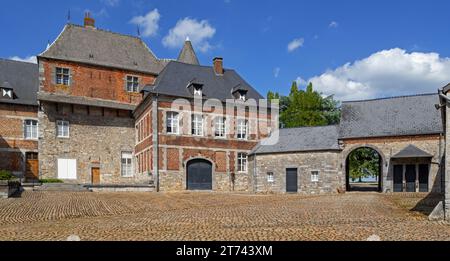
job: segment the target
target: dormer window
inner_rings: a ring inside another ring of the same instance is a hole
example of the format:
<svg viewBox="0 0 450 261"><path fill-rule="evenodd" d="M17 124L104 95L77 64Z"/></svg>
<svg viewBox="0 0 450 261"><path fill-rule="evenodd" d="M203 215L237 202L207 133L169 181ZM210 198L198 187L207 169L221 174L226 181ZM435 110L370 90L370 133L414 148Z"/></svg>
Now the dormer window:
<svg viewBox="0 0 450 261"><path fill-rule="evenodd" d="M194 87L194 96L202 96L202 88L198 86L196 87Z"/></svg>
<svg viewBox="0 0 450 261"><path fill-rule="evenodd" d="M244 101L246 101L246 97L245 93L239 93L239 100Z"/></svg>
<svg viewBox="0 0 450 261"><path fill-rule="evenodd" d="M13 99L13 91L12 89L2 88L1 90L1 94L2 98L7 99Z"/></svg>

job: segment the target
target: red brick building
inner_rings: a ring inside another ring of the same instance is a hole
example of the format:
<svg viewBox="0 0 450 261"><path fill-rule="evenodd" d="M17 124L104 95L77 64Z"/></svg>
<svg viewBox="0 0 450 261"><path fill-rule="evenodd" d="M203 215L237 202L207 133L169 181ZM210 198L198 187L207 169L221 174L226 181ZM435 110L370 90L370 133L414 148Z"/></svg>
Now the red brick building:
<svg viewBox="0 0 450 261"><path fill-rule="evenodd" d="M233 70L223 68L223 59L215 58L213 66L202 66L195 62L190 63L170 62L161 73L154 85L148 85L143 89L144 99L134 112L136 120L137 143L135 151L137 159L137 173L151 173L155 180L161 191L181 190L247 191L252 191L252 178L249 174L248 163L248 155L261 139L267 137L272 124L267 108L259 106L260 99L264 98ZM186 43L182 53L187 52L194 53L190 44ZM196 57L191 56L188 60L195 61Z"/></svg>
<svg viewBox="0 0 450 261"><path fill-rule="evenodd" d="M0 170L6 170L11 172L18 177L23 179L34 180L38 178L38 130L39 126L38 121L38 106L36 97L38 77L38 68L35 64L6 60L0 59L0 163Z"/></svg>

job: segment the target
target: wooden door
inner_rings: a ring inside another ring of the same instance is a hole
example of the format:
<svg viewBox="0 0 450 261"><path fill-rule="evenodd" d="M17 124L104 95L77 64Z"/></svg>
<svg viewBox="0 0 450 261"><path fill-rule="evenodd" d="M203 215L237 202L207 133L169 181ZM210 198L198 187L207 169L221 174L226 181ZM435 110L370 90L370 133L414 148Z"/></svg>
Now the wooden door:
<svg viewBox="0 0 450 261"><path fill-rule="evenodd" d="M26 174L25 176L27 180L38 180L39 178L39 170L38 157L38 153L31 152L27 152L29 153L26 153Z"/></svg>
<svg viewBox="0 0 450 261"><path fill-rule="evenodd" d="M298 170L293 168L291 169L286 169L286 192L291 193L297 193L298 191Z"/></svg>
<svg viewBox="0 0 450 261"><path fill-rule="evenodd" d="M98 168L92 168L92 184L100 184L100 169Z"/></svg>

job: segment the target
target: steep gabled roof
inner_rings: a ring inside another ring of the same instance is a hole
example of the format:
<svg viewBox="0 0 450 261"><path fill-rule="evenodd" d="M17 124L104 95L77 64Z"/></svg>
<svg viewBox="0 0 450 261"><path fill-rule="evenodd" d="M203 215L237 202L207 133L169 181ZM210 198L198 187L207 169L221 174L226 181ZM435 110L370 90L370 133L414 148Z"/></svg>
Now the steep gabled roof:
<svg viewBox="0 0 450 261"><path fill-rule="evenodd" d="M248 90L246 98L250 99L254 99L258 101L264 97L261 95L233 70L225 69L224 75L217 75L212 67L188 64L174 61L171 61L164 69L158 77L154 85L145 86L143 91L146 92L157 93L172 96L192 98L192 95L187 87L193 80L203 83L203 91L206 98L213 98L225 101L228 99L234 99L232 92L234 87L239 85Z"/></svg>
<svg viewBox="0 0 450 261"><path fill-rule="evenodd" d="M27 105L38 105L36 96L37 94L39 82L38 81L39 77L38 72L38 65L36 64L16 61L0 59L0 86L12 89L14 94L14 99L0 99L0 103L22 104Z"/></svg>
<svg viewBox="0 0 450 261"><path fill-rule="evenodd" d="M158 59L141 39L136 37L114 33L107 31L94 28L87 28L76 25L69 24L64 27L62 32L49 48L42 53L40 57L78 62L96 65L154 74L159 74L168 61Z"/></svg>
<svg viewBox="0 0 450 261"><path fill-rule="evenodd" d="M332 125L334 126L310 127L296 128L280 129L278 134L275 131L269 139L277 141L275 135L279 135L278 141L274 144L268 145L264 145L264 141L260 142L251 154L260 154L283 153L305 152L314 151L336 151L340 150L338 142L338 126Z"/></svg>
<svg viewBox="0 0 450 261"><path fill-rule="evenodd" d="M353 138L380 137L393 136L437 134L443 132L443 125L440 111L435 108L435 104L439 104L439 96L436 94L420 94L422 95L405 96L361 101L343 102L342 107L342 114L340 126L340 139Z"/></svg>
<svg viewBox="0 0 450 261"><path fill-rule="evenodd" d="M179 55L177 60L180 62L190 64L196 65L200 65L199 61L197 57L191 42L192 41L186 40L182 49Z"/></svg>

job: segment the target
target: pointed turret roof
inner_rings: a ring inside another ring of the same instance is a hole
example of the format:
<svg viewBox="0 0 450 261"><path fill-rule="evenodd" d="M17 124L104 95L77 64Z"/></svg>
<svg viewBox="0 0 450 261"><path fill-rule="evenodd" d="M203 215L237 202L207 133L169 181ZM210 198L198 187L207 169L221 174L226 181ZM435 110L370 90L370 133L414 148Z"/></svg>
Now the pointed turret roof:
<svg viewBox="0 0 450 261"><path fill-rule="evenodd" d="M199 65L200 65L199 61L197 57L193 47L191 41L187 38L181 51L179 55L177 60L180 62L188 64Z"/></svg>

